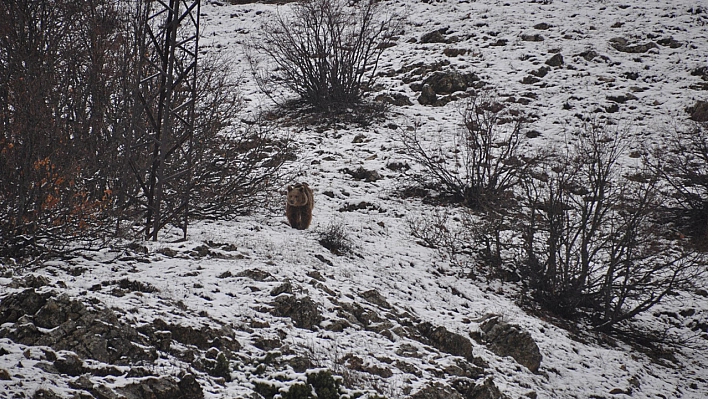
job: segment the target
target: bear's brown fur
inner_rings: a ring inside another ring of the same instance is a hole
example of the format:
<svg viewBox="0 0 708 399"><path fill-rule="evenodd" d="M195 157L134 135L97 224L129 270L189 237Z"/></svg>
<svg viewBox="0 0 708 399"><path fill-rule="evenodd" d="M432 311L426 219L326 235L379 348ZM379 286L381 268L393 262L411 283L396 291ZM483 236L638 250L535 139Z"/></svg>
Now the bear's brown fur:
<svg viewBox="0 0 708 399"><path fill-rule="evenodd" d="M287 189L286 214L288 221L293 228L303 230L308 228L312 219L312 212L314 204L313 192L309 187L307 183L299 183L292 186L288 186Z"/></svg>

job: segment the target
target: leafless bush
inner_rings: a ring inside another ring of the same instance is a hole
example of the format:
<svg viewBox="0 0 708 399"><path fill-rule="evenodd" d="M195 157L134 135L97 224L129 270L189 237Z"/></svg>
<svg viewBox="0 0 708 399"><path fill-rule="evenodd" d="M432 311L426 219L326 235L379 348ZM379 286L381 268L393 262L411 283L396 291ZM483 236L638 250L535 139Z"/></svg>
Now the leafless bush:
<svg viewBox="0 0 708 399"><path fill-rule="evenodd" d="M318 240L320 244L334 254L340 256L354 252L353 251L353 244L343 224L334 222L329 224L323 229L318 231Z"/></svg>
<svg viewBox="0 0 708 399"><path fill-rule="evenodd" d="M414 161L422 166L424 172L414 177L416 185L437 192L441 198L475 209L482 209L489 206L499 207L506 203L512 190L524 177L530 166L535 162L534 158L522 156L521 149L525 136L521 133L525 122L523 114L518 110L501 103L492 95L485 93L471 98L463 112L464 128L455 132L453 144L449 145L442 140L430 147L426 143L422 133L417 128L412 131L404 131L401 136L401 142L407 155Z"/></svg>
<svg viewBox="0 0 708 399"><path fill-rule="evenodd" d="M340 0L307 0L292 5L292 16L277 15L261 29L263 39L250 45L251 53L262 55L275 66L267 71L258 65L258 61L252 56L251 61L261 86L267 94L273 94L273 86L279 86L297 94L302 100L321 111L330 111L355 105L360 102L363 90L372 84L380 58L385 49L392 45L397 27L397 19L387 13L382 2L371 0L351 2Z"/></svg>
<svg viewBox="0 0 708 399"><path fill-rule="evenodd" d="M538 302L560 315L570 318L587 314L597 329L610 330L654 306L673 290L689 287L700 270L701 256L686 250L678 243L667 239L667 228L656 220L663 200L657 185L658 177L647 170L623 170L618 159L627 151L627 140L621 132L613 132L602 126L594 126L587 129L567 151L539 168L533 178L526 182L522 212L517 216L518 224L517 231L522 240L524 253L520 255L520 270Z"/></svg>
<svg viewBox="0 0 708 399"><path fill-rule="evenodd" d="M695 123L684 128L677 129L670 133L665 143L649 151L646 160L654 172L658 174L666 184L666 191L669 199L665 206L670 210L671 218L670 222L680 234L692 237L700 246L705 247L708 242L708 125L704 123Z"/></svg>
<svg viewBox="0 0 708 399"><path fill-rule="evenodd" d="M246 123L237 121L243 106L234 73L229 67L229 60L212 57L203 59L200 63L202 73L199 78L195 133L197 139L193 145L194 164L193 173L193 195L195 199L190 214L194 218L220 218L246 214L256 209L266 206L271 199L274 187L283 181L283 164L295 156L295 145L287 134L279 134L277 128L260 119Z"/></svg>

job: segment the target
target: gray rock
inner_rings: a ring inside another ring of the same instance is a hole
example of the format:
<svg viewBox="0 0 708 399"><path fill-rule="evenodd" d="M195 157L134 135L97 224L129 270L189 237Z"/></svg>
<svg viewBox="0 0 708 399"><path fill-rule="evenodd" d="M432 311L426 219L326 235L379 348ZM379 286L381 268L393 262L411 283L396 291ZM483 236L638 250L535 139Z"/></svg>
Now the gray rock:
<svg viewBox="0 0 708 399"><path fill-rule="evenodd" d="M708 122L708 101L704 101L698 100L692 107L688 107L687 111L690 115L690 119L697 122Z"/></svg>
<svg viewBox="0 0 708 399"><path fill-rule="evenodd" d="M450 386L438 382L434 382L436 383L429 384L412 395L411 394L410 399L467 399Z"/></svg>
<svg viewBox="0 0 708 399"><path fill-rule="evenodd" d="M387 309L391 309L392 307L380 293L377 290L373 289L372 290L366 291L360 294L361 297L365 299L369 302L379 306Z"/></svg>
<svg viewBox="0 0 708 399"><path fill-rule="evenodd" d="M535 42L539 42L544 41L544 37L541 35L537 33L533 34L521 34L520 38L523 41Z"/></svg>
<svg viewBox="0 0 708 399"><path fill-rule="evenodd" d="M377 96L374 100L382 103L389 104L397 106L408 106L413 104L407 96L401 93L391 92L393 93L382 94Z"/></svg>
<svg viewBox="0 0 708 399"><path fill-rule="evenodd" d="M480 328L483 333L481 339L488 347L491 351L500 356L509 356L513 358L520 364L526 367L533 372L537 372L541 366L542 356L536 343L527 331L522 330L520 326L509 324L503 321L498 317L492 317L481 323Z"/></svg>
<svg viewBox="0 0 708 399"><path fill-rule="evenodd" d="M460 393L465 399L507 399L509 397L502 393L495 384L492 377L487 377L481 384L469 379L462 378L452 381L452 385L456 391Z"/></svg>
<svg viewBox="0 0 708 399"><path fill-rule="evenodd" d="M419 41L421 43L449 43L448 38L447 40L445 36L450 28L446 27L422 35Z"/></svg>
<svg viewBox="0 0 708 399"><path fill-rule="evenodd" d="M630 45L626 39L622 38L614 38L610 40L610 45L618 51L628 53L645 53L650 50L658 47L654 42L650 42L643 44Z"/></svg>
<svg viewBox="0 0 708 399"><path fill-rule="evenodd" d="M556 54L555 54L549 59L545 62L548 65L554 67L559 67L563 65L564 64L564 60L562 54L558 53Z"/></svg>
<svg viewBox="0 0 708 399"><path fill-rule="evenodd" d="M429 340L430 344L439 350L452 355L464 357L466 359L470 361L474 361L473 350L473 346L469 339L459 334L448 331L444 326L434 327L431 323L426 322L418 325L417 329L423 337Z"/></svg>
<svg viewBox="0 0 708 399"><path fill-rule="evenodd" d="M49 389L41 388L34 392L33 396L32 394L32 399L62 399L62 396L59 395L53 391Z"/></svg>
<svg viewBox="0 0 708 399"><path fill-rule="evenodd" d="M312 330L319 325L323 318L316 303L308 297L297 298L293 295L282 294L276 297L272 304L273 308L271 312L274 315L280 317L288 317L292 319L296 327Z"/></svg>
<svg viewBox="0 0 708 399"><path fill-rule="evenodd" d="M0 380L11 380L11 376L7 369L0 369Z"/></svg>
<svg viewBox="0 0 708 399"><path fill-rule="evenodd" d="M83 374L86 370L83 364L83 361L80 357L73 353L67 353L62 357L58 358L54 363L54 365L59 372L65 374L72 376L78 376Z"/></svg>
<svg viewBox="0 0 708 399"><path fill-rule="evenodd" d="M465 74L452 70L442 71L434 72L427 77L423 82L423 90L425 90L425 85L429 85L436 94L448 94L459 91L465 91L474 84L474 82L479 81L479 78L473 73L465 73Z"/></svg>

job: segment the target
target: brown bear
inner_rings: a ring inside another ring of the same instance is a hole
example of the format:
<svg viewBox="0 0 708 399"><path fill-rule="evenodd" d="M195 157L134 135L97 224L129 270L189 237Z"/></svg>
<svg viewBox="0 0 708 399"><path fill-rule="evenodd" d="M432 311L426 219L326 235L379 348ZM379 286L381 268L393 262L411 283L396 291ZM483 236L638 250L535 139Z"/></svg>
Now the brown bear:
<svg viewBox="0 0 708 399"><path fill-rule="evenodd" d="M301 230L307 229L311 223L312 217L312 212L314 204L313 192L309 187L307 183L299 183L292 186L287 187L286 215L291 227Z"/></svg>

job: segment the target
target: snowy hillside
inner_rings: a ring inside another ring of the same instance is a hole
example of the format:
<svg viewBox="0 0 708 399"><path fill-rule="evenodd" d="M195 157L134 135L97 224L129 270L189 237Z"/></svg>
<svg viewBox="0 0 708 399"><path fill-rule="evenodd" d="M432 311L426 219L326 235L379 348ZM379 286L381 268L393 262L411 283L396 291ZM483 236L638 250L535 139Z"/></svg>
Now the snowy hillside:
<svg viewBox="0 0 708 399"><path fill-rule="evenodd" d="M178 242L182 231L166 232L158 242L141 242L13 271L0 265L0 338L0 398L254 398L296 398L298 387L308 380L320 399L332 397L329 370L349 397L424 398L708 398L708 285L701 281L695 295L677 293L638 319L679 342L668 352L660 353L571 325L540 312L531 315L519 306L520 285L470 276L470 268L456 265L437 251L419 244L410 232L412 222L437 211L434 206L397 194L406 171L390 166L411 162L400 150L400 131L414 125L433 140L443 140L459 127L461 100L421 106L417 86L427 74L421 67L470 73L533 116L531 147L563 143L589 118L613 120L629 131L638 145L660 142L663 134L690 117L685 109L708 99L708 5L705 1L443 0L386 0L393 10L406 18L405 31L379 64L381 94L407 96L411 105L392 105L387 120L368 126L282 126L298 143L301 156L288 167L315 190L314 218L309 230L299 231L288 227L282 208L232 220L193 223L187 242ZM289 5L253 4L231 5L226 1L203 2L201 49L229 56L242 75L247 120L271 105L250 78L243 45L256 37L260 24L276 13L287 13ZM320 245L320 235L340 227L352 249L340 257ZM350 172L360 168L377 173L372 179L358 179Z"/></svg>

